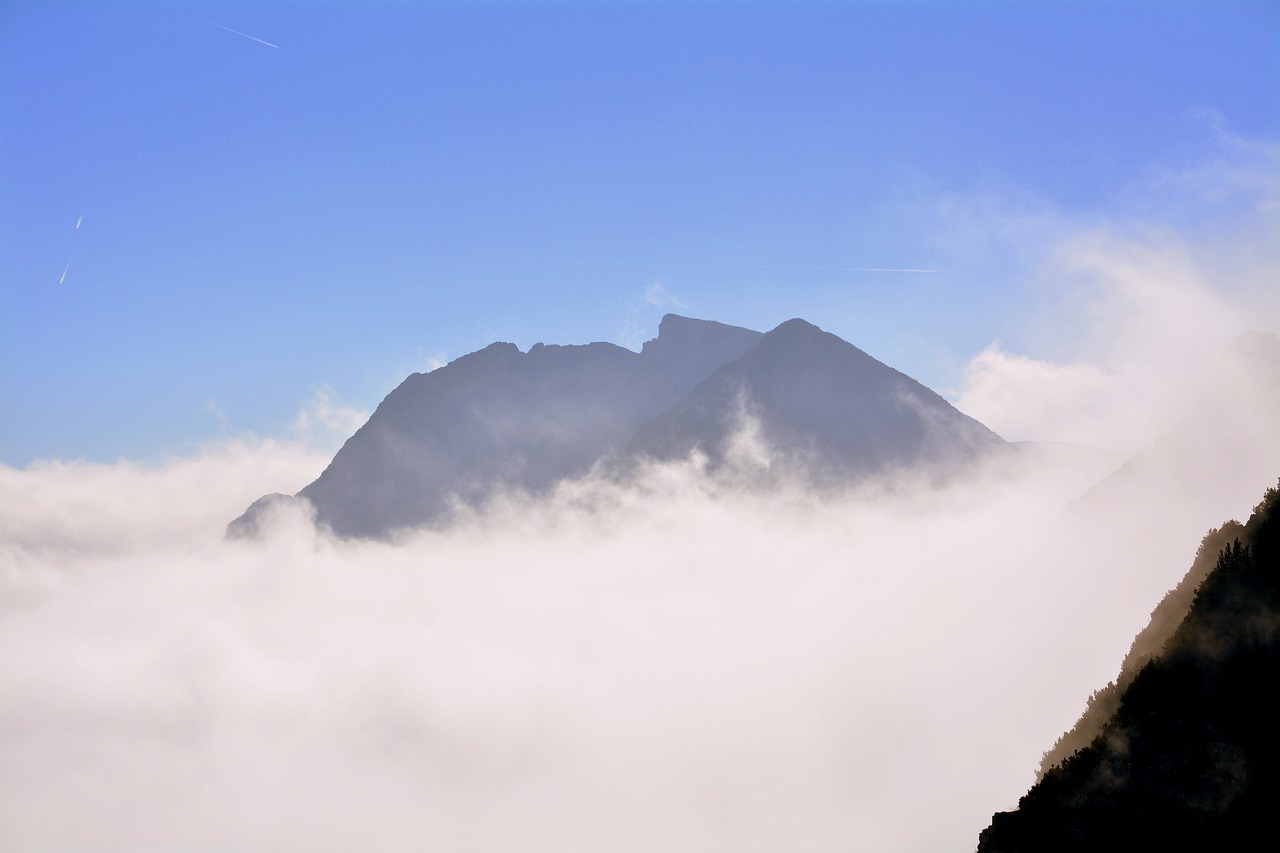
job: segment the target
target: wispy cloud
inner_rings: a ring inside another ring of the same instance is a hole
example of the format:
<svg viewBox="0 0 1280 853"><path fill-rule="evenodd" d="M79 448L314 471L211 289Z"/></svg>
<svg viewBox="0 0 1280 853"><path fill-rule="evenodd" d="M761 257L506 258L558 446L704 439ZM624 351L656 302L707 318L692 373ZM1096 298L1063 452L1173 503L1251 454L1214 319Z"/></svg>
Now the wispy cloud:
<svg viewBox="0 0 1280 853"><path fill-rule="evenodd" d="M1280 184L1261 164L1280 164L1275 149L1228 138L1206 158L1134 183L1108 215L1060 209L1043 200L996 195L947 198L940 230L963 259L974 288L985 287L994 276L1015 276L1037 309L1024 319L1019 341L1011 346L994 342L968 361L953 398L959 407L1011 438L1066 440L1132 449L1153 441L1217 388L1238 383L1242 398L1257 390L1225 367L1224 357L1236 337L1246 331L1280 332L1280 250L1274 240L1278 214L1275 204Z"/></svg>
<svg viewBox="0 0 1280 853"><path fill-rule="evenodd" d="M645 304L657 308L678 308L683 309L687 307L677 296L669 291L661 280L656 280L645 286L643 297Z"/></svg>
<svg viewBox="0 0 1280 853"><path fill-rule="evenodd" d="M655 323L653 318L657 312L680 311L688 310L688 306L668 288L662 280L656 279L644 286L638 299L629 308L621 329L614 339L619 345L633 349L639 349L652 334Z"/></svg>
<svg viewBox="0 0 1280 853"><path fill-rule="evenodd" d="M294 435L300 438L306 438L321 447L336 447L357 430L368 420L369 412L355 406L343 404L334 390L328 386L323 386L316 390L308 403L296 416L291 426Z"/></svg>
<svg viewBox="0 0 1280 853"><path fill-rule="evenodd" d="M202 408L216 419L218 423L220 431L224 434L228 433L231 427L230 420L223 406L215 400L210 400L205 402Z"/></svg>

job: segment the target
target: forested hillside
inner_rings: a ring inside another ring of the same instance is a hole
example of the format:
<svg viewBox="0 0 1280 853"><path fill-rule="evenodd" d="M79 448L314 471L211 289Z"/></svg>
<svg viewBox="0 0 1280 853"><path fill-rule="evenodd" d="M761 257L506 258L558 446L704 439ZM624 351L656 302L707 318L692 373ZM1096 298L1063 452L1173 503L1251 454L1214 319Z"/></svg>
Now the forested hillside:
<svg viewBox="0 0 1280 853"><path fill-rule="evenodd" d="M1275 804L1280 793L1280 735L1273 697L1280 680L1280 556L1277 552L1279 490L1269 489L1245 525L1231 522L1209 533L1188 576L1155 611L1151 625L1136 640L1118 682L1095 694L1082 721L1047 755L1043 775L1012 812L998 813L980 837L979 853L1018 851L1248 850L1273 849ZM1185 614L1170 633L1169 628L1179 613Z"/></svg>

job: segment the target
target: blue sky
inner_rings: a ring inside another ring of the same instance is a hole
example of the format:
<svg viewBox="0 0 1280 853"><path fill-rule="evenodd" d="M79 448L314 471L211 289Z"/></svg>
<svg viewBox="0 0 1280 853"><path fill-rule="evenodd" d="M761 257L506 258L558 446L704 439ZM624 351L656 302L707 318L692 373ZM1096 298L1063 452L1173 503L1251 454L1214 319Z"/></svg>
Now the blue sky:
<svg viewBox="0 0 1280 853"><path fill-rule="evenodd" d="M319 388L368 411L405 375L498 341L639 345L667 310L764 329L801 315L941 391L955 387L964 364L993 342L1040 358L1075 357L1075 341L1041 333L1062 300L1024 249L1054 242L1046 233L1120 222L1204 237L1257 208L1256 193L1188 191L1187 175L1230 174L1238 152L1266 150L1280 138L1280 6L1274 3L540 4L168 4L7 2L0 6L0 463L22 466L37 458L148 459L230 433L280 434ZM930 273L861 272L850 268L930 268Z"/></svg>

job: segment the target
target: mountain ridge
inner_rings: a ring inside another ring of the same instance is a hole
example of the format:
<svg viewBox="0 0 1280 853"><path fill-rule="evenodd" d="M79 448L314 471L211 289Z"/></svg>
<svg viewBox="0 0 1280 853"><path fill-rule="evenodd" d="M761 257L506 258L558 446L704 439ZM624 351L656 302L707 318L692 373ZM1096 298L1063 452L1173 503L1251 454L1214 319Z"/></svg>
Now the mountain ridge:
<svg viewBox="0 0 1280 853"><path fill-rule="evenodd" d="M343 537L384 537L400 530L445 521L458 505L478 506L505 488L538 495L601 464L618 472L640 459L670 461L700 448L716 465L724 460L730 439L743 427L743 411L757 418L778 461L777 472L803 475L812 481L836 483L900 467L925 465L939 468L1006 445L1002 439L921 384L803 319L791 319L767 333L668 313L639 353L605 342L574 345L536 344L523 354L513 343L496 342L428 373L414 373L392 390L316 479L294 496L265 496L228 525L229 537L256 536L266 507L296 499L310 502L317 522Z"/></svg>
<svg viewBox="0 0 1280 853"><path fill-rule="evenodd" d="M723 420L723 412L736 407L757 420L766 441L789 452L782 460L785 467L834 482L922 462L954 461L963 444L973 446L958 455L968 457L1005 444L996 434L957 410L936 393L838 337L796 317L772 329L740 358L722 367L694 388L684 400L639 429L630 446L631 451L662 460L672 460L701 447L715 464L724 460L736 424Z"/></svg>

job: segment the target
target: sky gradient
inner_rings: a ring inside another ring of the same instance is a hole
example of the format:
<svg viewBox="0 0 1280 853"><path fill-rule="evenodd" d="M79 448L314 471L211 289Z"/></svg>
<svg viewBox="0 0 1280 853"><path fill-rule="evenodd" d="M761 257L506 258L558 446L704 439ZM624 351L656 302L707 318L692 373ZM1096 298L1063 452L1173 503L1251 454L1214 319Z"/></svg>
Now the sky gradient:
<svg viewBox="0 0 1280 853"><path fill-rule="evenodd" d="M1280 8L1273 3L568 4L95 4L15 2L0 6L0 461L18 467L38 458L151 459L231 434L281 435L318 392L367 412L404 377L497 341L640 345L667 310L766 330L795 315L812 321L956 400L971 361L993 343L1032 358L1090 360L1078 336L1052 333L1066 278L1044 267L1065 238L1106 227L1221 245L1221 223L1258 222L1256 184L1203 193L1186 176L1273 172L1280 107ZM1259 328L1276 330L1274 300L1253 311ZM1251 244L1274 265L1274 240ZM860 272L861 268L929 269L922 273Z"/></svg>

